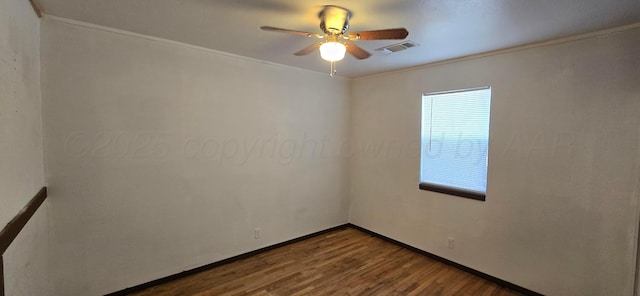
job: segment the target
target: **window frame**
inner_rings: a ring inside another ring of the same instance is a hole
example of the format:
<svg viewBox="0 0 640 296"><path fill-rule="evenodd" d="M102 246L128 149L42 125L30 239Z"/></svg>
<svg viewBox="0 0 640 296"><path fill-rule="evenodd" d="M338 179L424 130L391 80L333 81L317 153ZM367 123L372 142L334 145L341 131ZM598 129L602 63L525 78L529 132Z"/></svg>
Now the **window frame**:
<svg viewBox="0 0 640 296"><path fill-rule="evenodd" d="M443 91L424 93L421 95L420 140L420 160L419 167L420 171L419 182L419 189L429 191L466 198L482 201L486 201L486 188L485 192L462 188L449 186L433 183L423 182L422 178L424 151L423 146L424 148L425 143L423 143L424 126L423 122L424 118L424 100L426 96L465 92L481 90L489 90L489 125L487 128L487 154L486 177L485 181L488 185L489 153L489 148L491 112L491 106L492 97L491 86L480 87L461 89Z"/></svg>

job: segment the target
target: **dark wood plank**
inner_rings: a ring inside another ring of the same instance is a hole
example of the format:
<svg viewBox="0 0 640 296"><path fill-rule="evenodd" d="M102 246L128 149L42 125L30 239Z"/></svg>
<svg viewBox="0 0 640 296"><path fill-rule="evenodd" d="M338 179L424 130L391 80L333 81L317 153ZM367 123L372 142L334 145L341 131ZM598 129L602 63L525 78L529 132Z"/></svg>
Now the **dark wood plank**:
<svg viewBox="0 0 640 296"><path fill-rule="evenodd" d="M419 183L419 189L457 196L482 201L486 201L486 193L477 192L456 188L445 186L435 184L425 183Z"/></svg>
<svg viewBox="0 0 640 296"><path fill-rule="evenodd" d="M39 18L42 18L43 14L41 6L35 1L37 0L29 0L30 3L34 11Z"/></svg>
<svg viewBox="0 0 640 296"><path fill-rule="evenodd" d="M4 296L5 295L4 288L4 279L3 262L3 258L4 257L0 256L0 296Z"/></svg>
<svg viewBox="0 0 640 296"><path fill-rule="evenodd" d="M217 295L477 295L519 295L518 293L452 266L354 228L350 227L339 229L278 248L273 249L208 270L129 295L190 295L194 296Z"/></svg>
<svg viewBox="0 0 640 296"><path fill-rule="evenodd" d="M0 255L4 254L4 253L20 232L29 220L44 201L47 196L47 188L43 186L40 190L18 214L4 227L0 233Z"/></svg>

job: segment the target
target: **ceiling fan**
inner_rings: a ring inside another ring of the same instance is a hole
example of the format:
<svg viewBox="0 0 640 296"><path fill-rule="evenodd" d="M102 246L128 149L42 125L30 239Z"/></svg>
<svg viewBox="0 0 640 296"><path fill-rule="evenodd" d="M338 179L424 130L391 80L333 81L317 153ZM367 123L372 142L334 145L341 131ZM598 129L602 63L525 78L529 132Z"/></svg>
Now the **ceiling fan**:
<svg viewBox="0 0 640 296"><path fill-rule="evenodd" d="M349 26L349 20L352 14L349 10L342 7L331 5L325 5L318 15L320 19L320 27L324 34L319 34L301 31L285 29L268 26L262 26L261 30L293 34L316 39L325 39L294 53L297 57L309 54L318 48L321 56L324 60L331 62L331 68L330 77L336 73L335 66L335 62L343 59L346 51L358 59L366 59L372 55L365 50L349 41L368 40L403 39L408 36L408 31L404 28L398 28L368 31L352 32L347 33Z"/></svg>

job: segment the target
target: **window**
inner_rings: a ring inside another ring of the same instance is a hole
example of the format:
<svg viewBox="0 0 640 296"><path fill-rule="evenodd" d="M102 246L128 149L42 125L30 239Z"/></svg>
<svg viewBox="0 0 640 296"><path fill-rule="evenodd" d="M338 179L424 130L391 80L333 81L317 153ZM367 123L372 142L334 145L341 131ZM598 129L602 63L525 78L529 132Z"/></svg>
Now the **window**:
<svg viewBox="0 0 640 296"><path fill-rule="evenodd" d="M441 92L424 94L422 98L421 162L420 169L420 189L427 190L485 201L487 177L488 151L491 87Z"/></svg>

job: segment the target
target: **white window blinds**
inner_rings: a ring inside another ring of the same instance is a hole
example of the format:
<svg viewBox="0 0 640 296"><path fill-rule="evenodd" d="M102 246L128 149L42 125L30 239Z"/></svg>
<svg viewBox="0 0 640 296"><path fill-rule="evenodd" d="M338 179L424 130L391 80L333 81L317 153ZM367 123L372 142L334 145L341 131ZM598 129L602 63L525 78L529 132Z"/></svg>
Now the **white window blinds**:
<svg viewBox="0 0 640 296"><path fill-rule="evenodd" d="M486 191L490 111L491 89L487 88L424 94L422 100L422 143L420 183L436 185L456 190L470 191L484 195Z"/></svg>

